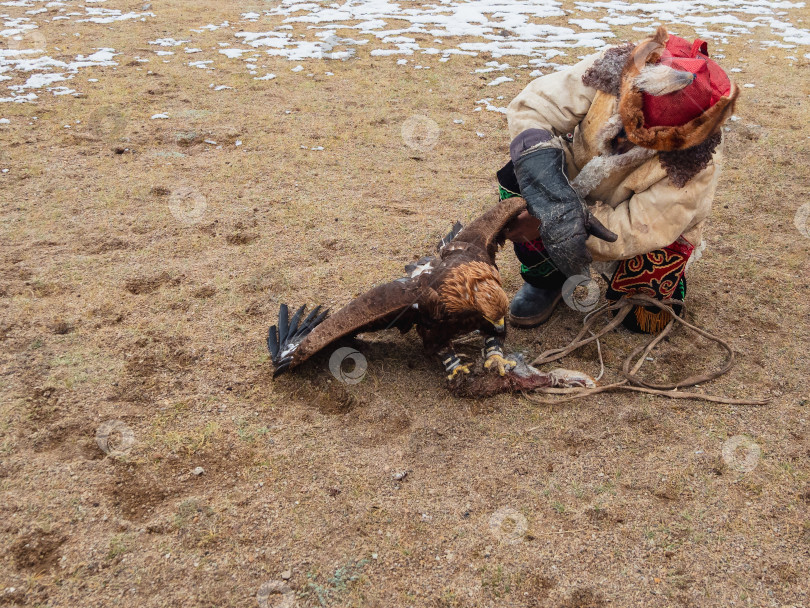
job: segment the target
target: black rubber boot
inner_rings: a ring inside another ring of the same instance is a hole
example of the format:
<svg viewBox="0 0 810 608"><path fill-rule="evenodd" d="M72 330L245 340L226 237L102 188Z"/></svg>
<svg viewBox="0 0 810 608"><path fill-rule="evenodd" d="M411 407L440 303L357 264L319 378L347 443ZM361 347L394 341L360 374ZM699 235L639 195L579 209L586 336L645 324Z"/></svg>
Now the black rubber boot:
<svg viewBox="0 0 810 608"><path fill-rule="evenodd" d="M524 328L535 327L544 323L549 319L562 298L561 287L539 288L525 282L513 298L510 307L510 323L514 326Z"/></svg>

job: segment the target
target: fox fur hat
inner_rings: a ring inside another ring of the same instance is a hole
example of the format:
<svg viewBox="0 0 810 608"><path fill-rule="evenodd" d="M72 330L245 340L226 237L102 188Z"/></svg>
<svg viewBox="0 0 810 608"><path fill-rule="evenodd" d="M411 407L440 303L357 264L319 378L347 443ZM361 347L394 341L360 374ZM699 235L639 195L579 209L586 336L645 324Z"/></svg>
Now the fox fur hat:
<svg viewBox="0 0 810 608"><path fill-rule="evenodd" d="M696 40L692 43L668 33L664 27L659 27L654 36L641 42L630 49L623 67L618 89L619 111L628 139L636 145L659 151L678 151L695 147L719 132L724 122L732 115L740 91L718 64L709 58L705 41Z"/></svg>

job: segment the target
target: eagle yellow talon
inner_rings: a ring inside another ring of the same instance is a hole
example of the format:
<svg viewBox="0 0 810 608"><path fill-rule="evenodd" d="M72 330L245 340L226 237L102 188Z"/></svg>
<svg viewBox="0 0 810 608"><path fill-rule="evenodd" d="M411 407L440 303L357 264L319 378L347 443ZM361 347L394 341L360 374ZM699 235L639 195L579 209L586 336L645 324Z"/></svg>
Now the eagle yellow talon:
<svg viewBox="0 0 810 608"><path fill-rule="evenodd" d="M507 359L500 354L496 353L492 353L487 359L484 364L485 369L489 369L496 364L499 375L505 376L507 371L517 365L516 361Z"/></svg>
<svg viewBox="0 0 810 608"><path fill-rule="evenodd" d="M468 374L471 372L470 368L470 364L462 364L457 366L457 367L453 369L452 373L447 376L448 380L452 380L456 378L460 373Z"/></svg>

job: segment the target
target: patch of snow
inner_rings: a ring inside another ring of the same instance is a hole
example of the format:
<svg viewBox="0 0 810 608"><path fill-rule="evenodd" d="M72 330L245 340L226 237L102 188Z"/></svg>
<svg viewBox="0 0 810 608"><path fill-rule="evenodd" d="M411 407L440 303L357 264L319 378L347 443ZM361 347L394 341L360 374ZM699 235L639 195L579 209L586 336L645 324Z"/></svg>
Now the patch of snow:
<svg viewBox="0 0 810 608"><path fill-rule="evenodd" d="M190 31L199 33L205 31L214 31L221 28L228 27L230 25L228 21L224 21L223 23L219 25L209 24L198 29L193 29Z"/></svg>
<svg viewBox="0 0 810 608"><path fill-rule="evenodd" d="M505 76L501 76L488 83L487 82L487 86L496 86L503 83L508 82L512 82L515 80L513 79Z"/></svg>
<svg viewBox="0 0 810 608"><path fill-rule="evenodd" d="M152 121L153 120L160 119L168 119L169 115L165 113L159 113L151 116Z"/></svg>
<svg viewBox="0 0 810 608"><path fill-rule="evenodd" d="M30 76L24 84L11 86L10 85L9 89L20 92L26 89L46 87L56 82L67 80L73 76L67 77L60 73L54 73L48 74L38 73Z"/></svg>
<svg viewBox="0 0 810 608"><path fill-rule="evenodd" d="M398 54L403 54L412 55L414 52L412 48L403 48L403 45L398 45L401 47L397 49L375 49L370 51L370 55L378 57L395 55Z"/></svg>
<svg viewBox="0 0 810 608"><path fill-rule="evenodd" d="M131 12L123 14L120 10L100 8L95 8L85 7L86 14L90 16L85 19L80 19L76 22L81 23L90 22L100 24L107 24L119 21L123 21L135 19L143 19L147 17L155 17L155 14L150 12L139 13Z"/></svg>
<svg viewBox="0 0 810 608"><path fill-rule="evenodd" d="M489 60L515 56L528 58L515 61L533 77L566 67L551 60L572 48L571 57L583 56L615 42L615 28L631 27L633 31L649 35L660 23L682 24L694 29L700 37L723 46L738 37L759 41L762 49L810 46L810 29L803 27L802 12L806 2L785 0L575 0L571 7L557 0L444 0L434 3L400 3L394 0L332 0L322 3L311 0L281 0L261 9L235 12L232 19L243 29L263 29L252 25L267 17L266 31L233 31L229 42L215 41L213 46L230 59L240 59L247 53L283 58L296 62L307 60L350 60L358 46L368 45L371 57L392 57L396 63L423 70L449 60L453 55L482 56ZM39 19L104 25L108 29L121 29L122 23L153 18L148 1L140 10L106 8L106 0L85 0L81 4L57 0L0 0L6 14L0 14L0 81L12 80L17 104L31 101L29 89L44 88L56 95L79 94L66 86L48 86L69 78L84 66L117 66L113 49L100 49L86 56L80 54L72 61L48 57L44 48L22 48L37 42ZM187 45L192 41L165 37L149 41L150 45L168 48ZM204 33L231 27L229 20L190 30ZM504 71L503 64L491 61L477 73ZM213 70L212 61L186 63L191 67ZM258 69L255 59L245 67L252 76ZM157 56L170 56L172 50L155 50ZM200 48L184 48L186 54L202 52ZM722 49L714 49L713 56L723 59ZM508 80L503 77L488 83L493 86ZM337 35L349 31L357 32L352 38ZM795 52L788 60L810 55Z"/></svg>
<svg viewBox="0 0 810 608"><path fill-rule="evenodd" d="M65 95L76 95L77 91L68 87L62 86L56 87L48 87L46 90L56 96Z"/></svg>
<svg viewBox="0 0 810 608"><path fill-rule="evenodd" d="M149 41L148 44L162 46L167 47L178 46L189 43L191 40L176 40L173 38L160 38L153 41Z"/></svg>
<svg viewBox="0 0 810 608"><path fill-rule="evenodd" d="M490 61L485 64L486 68L478 68L474 70L474 73L488 73L494 71L502 71L510 68L510 65L507 63L500 64L496 61Z"/></svg>
<svg viewBox="0 0 810 608"><path fill-rule="evenodd" d="M598 22L592 19L570 19L569 23L576 25L583 29L588 30L610 30L610 26L604 23Z"/></svg>
<svg viewBox="0 0 810 608"><path fill-rule="evenodd" d="M29 94L3 98L0 98L0 103L21 103L32 102L39 98L34 92L27 93Z"/></svg>
<svg viewBox="0 0 810 608"><path fill-rule="evenodd" d="M229 48L227 49L220 49L219 53L233 59L236 58L240 58L243 53L248 52L248 49Z"/></svg>
<svg viewBox="0 0 810 608"><path fill-rule="evenodd" d="M483 105L487 111L492 111L500 113L506 113L506 107L498 107L491 104L492 98L485 98L474 102L478 105ZM480 111L481 109L480 107L475 109L475 111Z"/></svg>

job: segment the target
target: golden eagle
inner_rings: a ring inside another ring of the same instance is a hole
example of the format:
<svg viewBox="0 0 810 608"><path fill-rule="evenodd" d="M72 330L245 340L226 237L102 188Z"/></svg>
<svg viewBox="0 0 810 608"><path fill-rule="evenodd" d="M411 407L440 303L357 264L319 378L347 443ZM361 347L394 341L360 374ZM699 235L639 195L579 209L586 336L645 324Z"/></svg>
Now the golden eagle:
<svg viewBox="0 0 810 608"><path fill-rule="evenodd" d="M501 340L506 330L505 318L509 305L495 261L496 252L505 240L502 233L505 226L525 208L525 201L517 196L500 202L466 227L457 222L450 234L439 242L436 256L423 258L405 268L409 275L370 289L331 316L319 306L302 319L306 307L299 308L290 319L288 305L281 304L278 324L269 328L267 343L275 369L274 377L301 364L316 353L341 338L394 327L404 333L415 327L428 354L439 354L450 379L470 372L470 366L462 364L452 347L451 340L478 329L484 337L485 368L496 367L501 376L516 363L504 357Z"/></svg>

